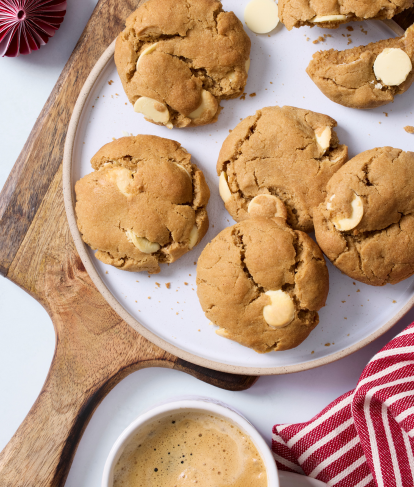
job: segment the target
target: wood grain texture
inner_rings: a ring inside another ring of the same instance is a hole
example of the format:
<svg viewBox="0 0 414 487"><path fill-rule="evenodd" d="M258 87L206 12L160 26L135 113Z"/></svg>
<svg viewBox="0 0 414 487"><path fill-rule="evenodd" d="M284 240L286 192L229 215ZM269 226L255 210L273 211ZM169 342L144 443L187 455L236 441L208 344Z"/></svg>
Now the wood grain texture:
<svg viewBox="0 0 414 487"><path fill-rule="evenodd" d="M68 228L62 194L62 160L66 130L78 95L89 73L101 55L123 27L125 18L137 7L139 1L100 0L77 45L39 117L0 195L0 272L28 292L44 306L53 321L56 334L56 347L51 367L41 392L26 418L6 447L0 454L0 487L33 486L59 486L64 484L80 439L94 411L106 394L121 380L131 372L147 367L162 367L178 369L216 386L234 391L247 389L256 381L256 377L232 375L195 366L162 350L145 339L122 320L105 301L90 279L77 253Z"/></svg>
<svg viewBox="0 0 414 487"><path fill-rule="evenodd" d="M56 349L50 370L41 393L26 418L0 456L0 487L32 486L60 486L64 484L80 438L94 411L106 394L121 380L130 373L141 368L157 366L178 369L217 386L231 390L242 390L251 386L257 378L213 371L191 364L164 351L149 342L130 327L112 310L90 280L76 251L67 225L63 202L61 165L66 131L77 97L90 71L106 48L123 28L124 20L138 5L138 0L100 0L77 45L39 117L0 195L0 272L28 292L42 304L51 316L56 332ZM399 16L398 20L405 28L414 21L414 11Z"/></svg>

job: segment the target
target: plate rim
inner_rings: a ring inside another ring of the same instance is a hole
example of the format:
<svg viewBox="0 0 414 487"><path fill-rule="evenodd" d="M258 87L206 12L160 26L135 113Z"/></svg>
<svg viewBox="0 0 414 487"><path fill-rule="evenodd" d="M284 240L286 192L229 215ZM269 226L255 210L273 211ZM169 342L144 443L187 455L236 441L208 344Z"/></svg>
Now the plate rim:
<svg viewBox="0 0 414 487"><path fill-rule="evenodd" d="M312 360L305 363L284 366L260 367L236 366L207 359L186 351L168 342L149 330L131 315L116 299L109 290L98 273L87 251L86 245L82 240L76 223L75 206L72 176L72 156L78 125L87 99L101 73L112 59L115 51L116 38L103 53L89 74L79 94L69 123L64 147L63 166L63 188L64 204L70 230L76 249L89 276L100 293L115 312L129 325L148 340L165 351L196 365L222 372L247 375L280 375L308 370L334 362L351 354L365 347L393 327L414 305L414 294L408 301L405 306L377 330L358 342L328 356Z"/></svg>

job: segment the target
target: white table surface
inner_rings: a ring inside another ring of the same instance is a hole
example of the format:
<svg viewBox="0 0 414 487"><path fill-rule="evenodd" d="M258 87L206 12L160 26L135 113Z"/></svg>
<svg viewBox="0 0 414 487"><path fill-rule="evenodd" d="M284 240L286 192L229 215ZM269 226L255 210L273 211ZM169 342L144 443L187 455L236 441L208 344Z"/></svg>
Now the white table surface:
<svg viewBox="0 0 414 487"><path fill-rule="evenodd" d="M258 429L270 444L271 428L274 423L307 421L338 396L354 388L366 362L395 335L414 320L414 310L409 313L389 332L364 349L335 363L313 370L285 376L263 377L248 391L235 393L221 390L174 370L148 369L133 373L114 388L97 409L82 438L66 483L66 487L98 487L106 458L113 443L126 426L150 405L178 395L193 394L213 397L228 403L243 413ZM51 321L44 309L31 297L8 280L0 278L0 451L5 446L27 414L40 391L52 359L54 347L54 333ZM64 23L49 44L31 55L17 58L0 58L0 143L2 154L0 165L0 187L2 187L59 75L71 53L95 5L98 0L70 0Z"/></svg>

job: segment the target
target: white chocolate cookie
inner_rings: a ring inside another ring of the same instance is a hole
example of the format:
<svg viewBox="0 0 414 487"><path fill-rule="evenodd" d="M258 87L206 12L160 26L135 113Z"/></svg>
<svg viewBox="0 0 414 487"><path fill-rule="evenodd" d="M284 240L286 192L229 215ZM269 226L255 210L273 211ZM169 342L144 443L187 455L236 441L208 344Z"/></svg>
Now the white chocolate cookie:
<svg viewBox="0 0 414 487"><path fill-rule="evenodd" d="M321 27L332 28L337 28L340 24L352 21L359 21L369 19L390 19L405 9L410 8L413 4L413 0L303 0L279 0L279 11L280 19L290 31L294 27L298 27L306 25L312 26L317 25Z"/></svg>
<svg viewBox="0 0 414 487"><path fill-rule="evenodd" d="M103 146L91 160L94 171L78 181L75 186L77 224L83 239L92 249L97 250L95 256L104 263L112 265L122 270L155 273L160 272L159 263L172 263L199 243L208 229L208 220L206 208L210 193L202 172L191 161L191 155L175 141L148 135L140 135L135 137L124 137Z"/></svg>
<svg viewBox="0 0 414 487"><path fill-rule="evenodd" d="M249 64L250 40L238 18L231 12L225 12L218 0L148 0L127 18L125 30L118 36L115 48L115 63L125 91L136 112L142 113L147 121L170 128L177 127L197 126L216 122L221 109L220 104L221 100L239 97L243 92L247 80Z"/></svg>
<svg viewBox="0 0 414 487"><path fill-rule="evenodd" d="M292 228L308 232L313 229L312 216L313 208L325 199L325 187L330 178L347 161L347 146L339 144L338 137L333 129L337 123L329 116L293 107L275 107L264 108L239 123L223 143L217 164L217 173L219 177L219 191L227 209L235 221L242 221L253 216L280 217L285 219Z"/></svg>
<svg viewBox="0 0 414 487"><path fill-rule="evenodd" d="M372 285L379 286L398 283L414 274L414 152L407 152L389 147L384 147L365 151L349 161L332 177L327 186L327 195L325 201L314 210L315 232L318 244L334 265L351 278Z"/></svg>
<svg viewBox="0 0 414 487"><path fill-rule="evenodd" d="M410 27L403 37L389 39L343 51L330 50L316 52L306 71L312 80L322 92L326 96L333 101L344 106L362 109L373 108L387 104L393 101L395 96L403 93L409 89L414 79L414 27Z"/></svg>
<svg viewBox="0 0 414 487"><path fill-rule="evenodd" d="M241 222L220 232L204 249L198 261L197 270L197 294L206 317L219 328L216 333L225 338L233 340L260 353L285 350L298 346L319 323L318 310L325 305L329 286L328 271L320 249L312 239L303 232L293 230L280 218L256 218Z"/></svg>

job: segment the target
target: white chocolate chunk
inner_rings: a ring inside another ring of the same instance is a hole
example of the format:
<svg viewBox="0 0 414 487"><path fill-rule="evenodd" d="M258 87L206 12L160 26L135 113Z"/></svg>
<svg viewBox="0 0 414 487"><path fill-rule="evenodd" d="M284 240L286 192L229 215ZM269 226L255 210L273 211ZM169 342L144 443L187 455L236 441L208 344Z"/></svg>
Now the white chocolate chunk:
<svg viewBox="0 0 414 487"><path fill-rule="evenodd" d="M232 194L229 188L227 180L227 174L223 171L222 171L219 178L219 193L224 203L226 203L232 198Z"/></svg>
<svg viewBox="0 0 414 487"><path fill-rule="evenodd" d="M190 233L189 244L189 249L192 249L196 244L198 240L199 234L198 229L196 225L194 225Z"/></svg>
<svg viewBox="0 0 414 487"><path fill-rule="evenodd" d="M171 125L169 123L170 119L170 115L168 109L166 105L155 100L151 98L142 96L135 102L134 107L135 112L141 113L147 118L157 123L161 123L165 125Z"/></svg>
<svg viewBox="0 0 414 487"><path fill-rule="evenodd" d="M230 81L234 81L236 78L236 71L231 71L227 76ZM248 74L250 67L250 57L245 63L245 68L246 74Z"/></svg>
<svg viewBox="0 0 414 487"><path fill-rule="evenodd" d="M315 133L316 141L320 149L321 153L321 155L325 154L330 145L331 136L332 134L331 127L327 126L323 128L319 128Z"/></svg>
<svg viewBox="0 0 414 487"><path fill-rule="evenodd" d="M201 102L198 108L189 114L189 118L193 119L198 119L203 118L210 119L216 114L218 106L217 101L213 95L207 90L202 90L201 97Z"/></svg>
<svg viewBox="0 0 414 487"><path fill-rule="evenodd" d="M336 219L336 221L333 221L334 226L340 231L348 231L356 227L360 222L363 216L364 211L363 202L361 197L355 194L352 203L351 202L352 212L351 217L348 218Z"/></svg>
<svg viewBox="0 0 414 487"><path fill-rule="evenodd" d="M192 180L192 178L190 174L185 167L180 164L176 163L176 165L184 171L185 171L189 178Z"/></svg>
<svg viewBox="0 0 414 487"><path fill-rule="evenodd" d="M292 298L288 294L281 290L275 291L267 291L265 294L271 298L271 304L263 307L263 316L268 325L274 328L281 328L288 325L295 317L295 307Z"/></svg>
<svg viewBox="0 0 414 487"><path fill-rule="evenodd" d="M135 245L140 251L147 254L151 254L156 252L160 249L161 245L155 242L151 242L147 239L145 237L141 237L137 236L135 232L131 229L125 232L127 237L129 241Z"/></svg>
<svg viewBox="0 0 414 487"><path fill-rule="evenodd" d="M326 206L327 210L331 210L332 208L332 201L335 197L335 194L331 196Z"/></svg>
<svg viewBox="0 0 414 487"><path fill-rule="evenodd" d="M386 48L377 56L373 67L376 78L388 86L397 86L404 82L412 69L412 65L410 57L401 49L397 48Z"/></svg>
<svg viewBox="0 0 414 487"><path fill-rule="evenodd" d="M277 4L272 0L252 0L246 7L244 13L244 20L249 29L258 34L263 34L271 32L279 24L278 8Z"/></svg>
<svg viewBox="0 0 414 487"><path fill-rule="evenodd" d="M137 71L138 69L138 68L140 61L143 57L144 55L148 55L149 54L155 50L158 43L155 43L145 49L140 55L137 61L136 68Z"/></svg>
<svg viewBox="0 0 414 487"><path fill-rule="evenodd" d="M237 72L233 71L229 73L228 77L230 81L234 81L236 77L236 73Z"/></svg>
<svg viewBox="0 0 414 487"><path fill-rule="evenodd" d="M333 15L320 16L316 16L312 19L310 21L314 23L332 22L346 20L346 15L338 14L331 14Z"/></svg>
<svg viewBox="0 0 414 487"><path fill-rule="evenodd" d="M128 196L132 193L129 192L129 186L133 180L131 171L123 167L119 167L107 173L107 178L118 186L119 191L126 196Z"/></svg>
<svg viewBox="0 0 414 487"><path fill-rule="evenodd" d="M245 69L247 74L248 74L250 67L251 62L250 58L246 61L245 65Z"/></svg>
<svg viewBox="0 0 414 487"><path fill-rule="evenodd" d="M216 330L216 334L222 337L227 338L229 337L229 335L228 331L224 328L218 328L220 329Z"/></svg>
<svg viewBox="0 0 414 487"><path fill-rule="evenodd" d="M285 219L287 218L287 213L286 208L282 201L277 197L273 195L266 194L262 194L253 198L250 202L248 206L248 213L253 217L257 216L268 217L266 218L279 217Z"/></svg>

